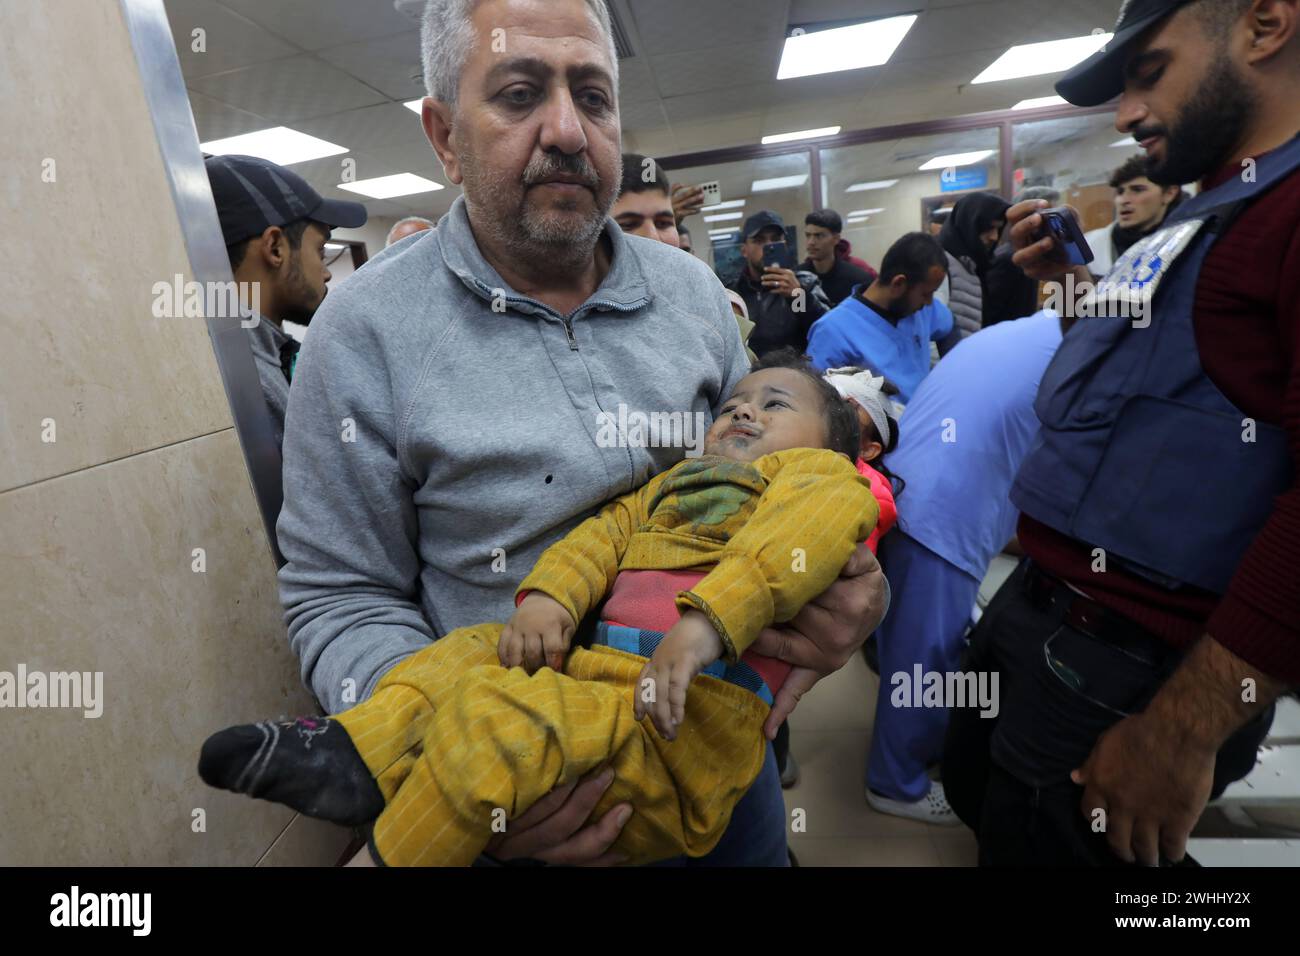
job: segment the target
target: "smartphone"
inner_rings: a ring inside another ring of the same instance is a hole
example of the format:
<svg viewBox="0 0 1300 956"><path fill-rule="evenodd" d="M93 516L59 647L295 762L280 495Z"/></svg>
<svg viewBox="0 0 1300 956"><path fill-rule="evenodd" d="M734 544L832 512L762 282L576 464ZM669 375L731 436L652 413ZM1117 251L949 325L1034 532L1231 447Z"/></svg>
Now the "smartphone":
<svg viewBox="0 0 1300 956"><path fill-rule="evenodd" d="M1068 263L1072 265L1085 265L1093 261L1094 256L1072 212L1067 207L1054 207L1041 212L1044 222L1045 235L1051 235L1060 242L1065 251Z"/></svg>
<svg viewBox="0 0 1300 956"><path fill-rule="evenodd" d="M763 267L776 266L793 270L795 265L791 251L785 241L778 241L763 245Z"/></svg>
<svg viewBox="0 0 1300 956"><path fill-rule="evenodd" d="M705 183L699 185L703 193L705 206L718 205L722 200L719 180Z"/></svg>

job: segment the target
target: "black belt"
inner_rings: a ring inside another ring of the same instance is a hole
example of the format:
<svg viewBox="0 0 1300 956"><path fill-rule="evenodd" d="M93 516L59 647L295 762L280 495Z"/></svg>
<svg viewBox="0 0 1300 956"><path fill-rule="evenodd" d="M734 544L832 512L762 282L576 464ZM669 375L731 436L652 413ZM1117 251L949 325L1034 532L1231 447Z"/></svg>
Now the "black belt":
<svg viewBox="0 0 1300 956"><path fill-rule="evenodd" d="M1043 611L1061 613L1062 622L1087 635L1111 643L1123 645L1126 649L1153 664L1157 664L1167 659L1171 653L1178 653L1172 646L1151 632L1124 616L1079 593L1064 582L1040 568L1032 561L1026 561L1026 571L1022 584L1023 593L1034 606Z"/></svg>

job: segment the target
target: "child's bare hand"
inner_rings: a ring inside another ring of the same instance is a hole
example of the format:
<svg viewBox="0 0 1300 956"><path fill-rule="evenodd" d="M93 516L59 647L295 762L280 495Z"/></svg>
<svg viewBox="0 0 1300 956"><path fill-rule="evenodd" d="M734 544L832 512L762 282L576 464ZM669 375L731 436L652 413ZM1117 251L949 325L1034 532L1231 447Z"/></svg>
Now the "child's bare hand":
<svg viewBox="0 0 1300 956"><path fill-rule="evenodd" d="M541 592L530 592L519 605L503 629L498 646L498 654L501 664L506 667L523 666L530 675L544 665L558 671L562 669L577 624L563 605Z"/></svg>
<svg viewBox="0 0 1300 956"><path fill-rule="evenodd" d="M704 668L719 658L725 649L720 636L704 614L695 610L687 610L660 643L639 676L635 693L634 713L638 721L648 713L662 738L673 741L684 718L687 689L691 681Z"/></svg>

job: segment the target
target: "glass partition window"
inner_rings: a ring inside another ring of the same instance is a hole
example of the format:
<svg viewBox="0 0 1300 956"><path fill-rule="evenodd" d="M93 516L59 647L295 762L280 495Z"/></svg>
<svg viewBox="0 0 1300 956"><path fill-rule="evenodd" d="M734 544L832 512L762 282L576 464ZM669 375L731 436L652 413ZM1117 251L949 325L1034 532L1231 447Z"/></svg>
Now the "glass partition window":
<svg viewBox="0 0 1300 956"><path fill-rule="evenodd" d="M1018 124L1013 127L1013 138L1016 187L1049 186L1062 192L1062 202L1074 206L1080 213L1084 230L1088 231L1108 226L1115 219L1114 192L1108 184L1113 172L1132 156L1141 152L1131 137L1120 135L1114 127L1114 115L1108 112L1083 116Z"/></svg>
<svg viewBox="0 0 1300 956"><path fill-rule="evenodd" d="M778 214L786 226L788 240L793 240L796 261L802 261L804 254L802 239L803 219L812 209L812 188L809 155L805 152L734 162L668 170L671 183L693 185L712 182L719 183L720 201L717 208L708 207L683 221L692 236L694 253L714 268L724 283L731 282L741 267L739 246L744 220L765 208Z"/></svg>
<svg viewBox="0 0 1300 956"><path fill-rule="evenodd" d="M840 213L845 220L843 237L851 243L853 254L877 269L888 247L905 233L926 229L931 210L952 205L961 195L974 191L1000 192L999 128L991 128L904 138L853 146L822 149L820 156L824 205Z"/></svg>

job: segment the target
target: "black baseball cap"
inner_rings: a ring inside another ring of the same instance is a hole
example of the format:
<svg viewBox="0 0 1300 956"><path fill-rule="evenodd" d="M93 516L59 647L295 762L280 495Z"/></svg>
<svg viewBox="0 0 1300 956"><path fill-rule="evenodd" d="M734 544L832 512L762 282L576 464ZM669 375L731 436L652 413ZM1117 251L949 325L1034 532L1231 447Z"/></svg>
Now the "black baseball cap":
<svg viewBox="0 0 1300 956"><path fill-rule="evenodd" d="M1153 26L1194 0L1124 0L1112 38L1102 49L1072 69L1054 85L1057 93L1074 105L1088 107L1105 103L1124 92L1124 67L1135 43Z"/></svg>
<svg viewBox="0 0 1300 956"><path fill-rule="evenodd" d="M229 246L262 234L269 226L281 226L306 218L330 227L357 228L365 224L369 215L363 203L322 198L301 176L270 161L252 156L230 154L207 157L205 163L225 243Z"/></svg>
<svg viewBox="0 0 1300 956"><path fill-rule="evenodd" d="M748 241L765 228L775 226L783 232L785 228L781 217L773 211L767 210L760 210L748 218L744 225L743 238Z"/></svg>

